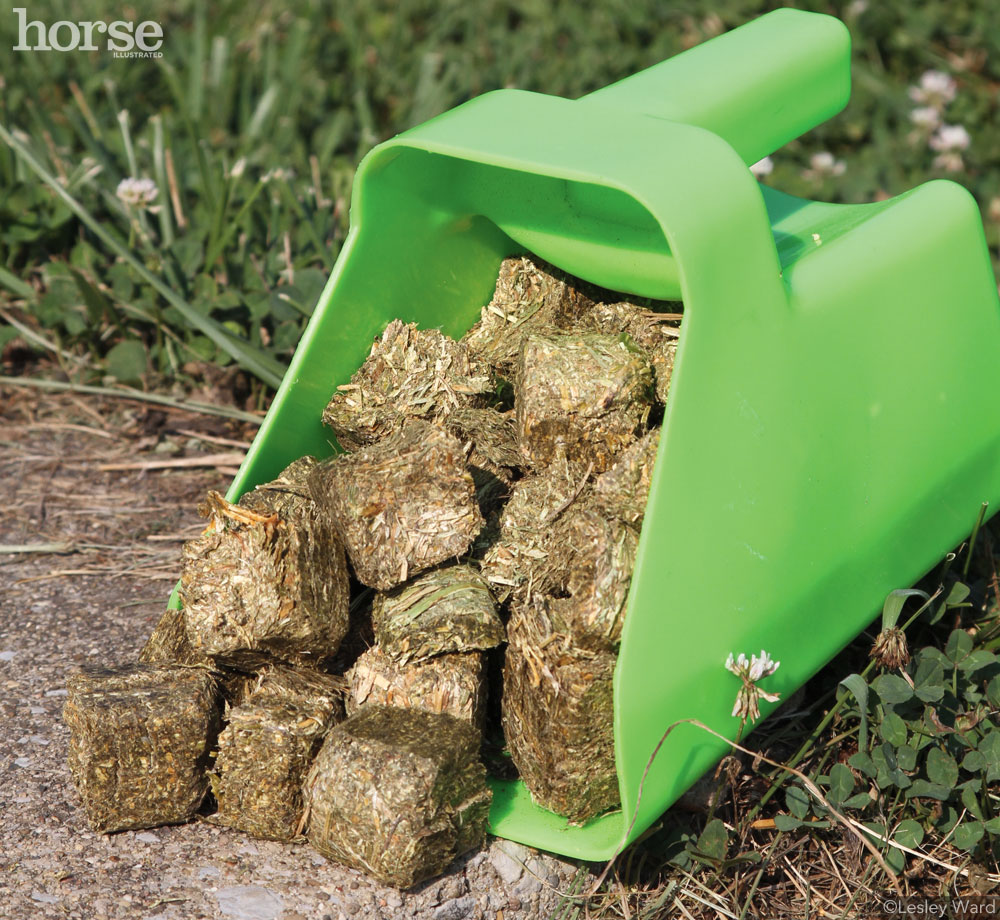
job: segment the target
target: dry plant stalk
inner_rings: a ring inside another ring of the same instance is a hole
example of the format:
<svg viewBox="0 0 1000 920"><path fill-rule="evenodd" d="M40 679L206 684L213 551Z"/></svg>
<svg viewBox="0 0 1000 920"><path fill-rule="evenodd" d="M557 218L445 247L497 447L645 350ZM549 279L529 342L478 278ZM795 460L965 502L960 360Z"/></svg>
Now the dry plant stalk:
<svg viewBox="0 0 1000 920"><path fill-rule="evenodd" d="M476 501L474 481L466 468L463 446L455 437L439 427L422 421L409 421L399 432L375 445L319 463L309 479L313 495L344 542L357 578L364 584L384 591L394 587L418 572L465 553L484 524Z"/></svg>
<svg viewBox="0 0 1000 920"><path fill-rule="evenodd" d="M551 548L554 525L581 496L586 493L590 469L578 463L571 463L560 455L546 469L525 477L515 484L499 519L498 534L482 555L481 572L499 602L504 602L509 598L524 600L529 592L539 588L537 578Z"/></svg>
<svg viewBox="0 0 1000 920"><path fill-rule="evenodd" d="M316 664L334 654L348 627L348 574L343 547L325 515L320 514L311 498L303 496L302 477L315 466L314 460L297 461L298 492L286 486L289 470L275 482L248 494L246 504L234 505L211 491L205 510L211 521L203 536L185 543L180 593L189 638L196 653L209 655L227 663L257 668L269 656L294 663Z"/></svg>
<svg viewBox="0 0 1000 920"><path fill-rule="evenodd" d="M502 722L510 754L535 802L579 825L620 805L613 732L613 695L612 680L616 659L614 652L577 647L568 636L557 632L548 611L548 598L535 597L530 604L515 608L508 626L509 643L505 659Z"/></svg>
<svg viewBox="0 0 1000 920"><path fill-rule="evenodd" d="M472 354L487 362L502 378L513 379L523 341L529 334L572 328L593 305L589 297L566 281L566 277L549 266L543 266L526 257L512 257L502 261L493 298L482 310L481 318L462 339Z"/></svg>
<svg viewBox="0 0 1000 920"><path fill-rule="evenodd" d="M458 564L431 570L390 593L378 593L373 601L372 612L375 637L383 652L400 663L417 662L445 653L484 650L497 646L506 638L489 586L479 573L470 565Z"/></svg>
<svg viewBox="0 0 1000 920"><path fill-rule="evenodd" d="M391 434L410 418L432 419L445 417L460 407L483 405L495 388L491 373L484 363L471 357L468 346L449 338L436 329L420 330L413 324L405 324L398 319L391 322L373 346L370 355L348 384L340 386L323 413L323 422L332 428L341 446L348 451L374 443Z"/></svg>
<svg viewBox="0 0 1000 920"><path fill-rule="evenodd" d="M596 473L611 468L617 456L645 430L652 402L652 374L649 363L628 338L592 333L566 333L557 335L532 335L525 338L518 365L515 402L519 441L522 453L535 468L549 466L561 453L574 461L592 464Z"/></svg>
<svg viewBox="0 0 1000 920"><path fill-rule="evenodd" d="M594 485L594 500L625 523L640 527L643 521L652 481L652 476L660 439L660 428L655 428L646 433L643 437L623 451L612 468L596 477Z"/></svg>
<svg viewBox="0 0 1000 920"><path fill-rule="evenodd" d="M455 857L479 845L484 838L491 797L485 770L478 758L479 735L466 723L447 715L415 710L401 710L371 705L364 708L330 732L306 780L304 790L308 807L308 839L318 851L342 864L362 870L384 883L404 890L445 870Z"/></svg>
<svg viewBox="0 0 1000 920"><path fill-rule="evenodd" d="M472 652L441 655L421 663L400 664L384 653L378 646L374 646L359 657L347 675L349 688L345 703L348 715L352 715L366 705L377 705L405 709L419 709L434 713L446 713L477 728L482 728L485 711L486 681L484 661L481 653Z"/></svg>
<svg viewBox="0 0 1000 920"><path fill-rule="evenodd" d="M323 738L335 719L333 705L314 704L251 695L249 701L227 713L228 723L218 738L218 755L210 777L212 790L217 803L217 810L211 817L212 822L234 828L257 837L290 841L299 831L303 815L302 783Z"/></svg>
<svg viewBox="0 0 1000 920"><path fill-rule="evenodd" d="M70 677L63 717L71 733L68 758L70 770L83 802L88 821L95 832L109 832L185 822L196 813L208 788L206 765L219 728L219 703L216 683L210 671L197 667L161 667L144 663L113 668L85 668Z"/></svg>

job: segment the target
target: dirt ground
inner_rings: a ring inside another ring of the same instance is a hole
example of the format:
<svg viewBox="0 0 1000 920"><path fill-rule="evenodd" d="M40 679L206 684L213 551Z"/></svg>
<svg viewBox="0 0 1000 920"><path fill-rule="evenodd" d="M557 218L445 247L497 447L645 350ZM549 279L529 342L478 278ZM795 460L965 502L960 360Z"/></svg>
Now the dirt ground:
<svg viewBox="0 0 1000 920"><path fill-rule="evenodd" d="M445 875L402 895L328 861L306 845L257 840L201 822L105 836L89 831L66 765L68 733L61 719L67 675L79 665L134 661L178 577L181 543L203 527L195 507L208 488L224 491L254 430L251 424L140 402L18 388L0 388L0 829L0 916L7 918L106 918L279 920L410 917L438 920L501 920L556 916L576 910L565 894L587 886L591 870L499 839L457 861Z"/></svg>

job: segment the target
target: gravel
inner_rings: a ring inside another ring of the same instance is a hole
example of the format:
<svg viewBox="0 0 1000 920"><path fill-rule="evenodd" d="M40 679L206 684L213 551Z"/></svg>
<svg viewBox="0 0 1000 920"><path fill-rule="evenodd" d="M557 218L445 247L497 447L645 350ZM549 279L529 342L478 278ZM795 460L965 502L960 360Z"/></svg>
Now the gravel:
<svg viewBox="0 0 1000 920"><path fill-rule="evenodd" d="M39 395L0 391L0 545L70 542L74 551L60 555L36 552L0 555L0 849L0 914L7 920L203 920L319 920L407 918L426 920L522 920L559 914L574 876L588 868L505 841L491 840L486 849L461 856L444 875L408 892L396 892L325 859L307 845L258 840L202 822L104 836L89 831L66 764L68 733L61 720L67 674L82 663L104 664L133 659L157 620L180 568L180 540L170 535L196 534L203 525L194 508L207 488L225 489L230 474L213 469L100 471L101 463L214 453L219 447L175 433L197 426L211 436L246 436L216 419L61 396Z"/></svg>

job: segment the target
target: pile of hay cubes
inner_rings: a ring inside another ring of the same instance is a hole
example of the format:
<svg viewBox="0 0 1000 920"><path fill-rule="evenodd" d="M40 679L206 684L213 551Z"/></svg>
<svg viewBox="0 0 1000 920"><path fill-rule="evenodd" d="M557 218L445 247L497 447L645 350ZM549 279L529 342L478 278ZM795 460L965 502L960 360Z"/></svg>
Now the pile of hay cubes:
<svg viewBox="0 0 1000 920"><path fill-rule="evenodd" d="M304 837L321 853L402 889L437 874L484 839L491 799L483 750L503 747L538 804L580 824L620 805L614 760L612 678L679 330L678 317L658 305L625 303L519 256L503 261L494 296L477 324L460 340L393 320L349 384L338 387L322 417L346 452L329 459L302 458L234 504L211 492L202 508L208 527L184 546L179 610L167 610L134 664L82 671L71 678L64 716L71 730L70 766L91 826L103 832L183 822L196 817L261 837L288 841Z"/></svg>

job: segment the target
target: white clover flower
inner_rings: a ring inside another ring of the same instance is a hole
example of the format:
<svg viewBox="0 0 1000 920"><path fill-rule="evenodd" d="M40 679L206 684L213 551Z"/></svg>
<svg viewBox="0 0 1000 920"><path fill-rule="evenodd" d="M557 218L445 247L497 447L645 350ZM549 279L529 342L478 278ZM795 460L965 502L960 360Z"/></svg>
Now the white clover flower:
<svg viewBox="0 0 1000 920"><path fill-rule="evenodd" d="M934 168L947 172L961 172L965 167L964 161L961 155L958 151L951 150L940 153L934 158L933 163Z"/></svg>
<svg viewBox="0 0 1000 920"><path fill-rule="evenodd" d="M937 108L930 106L922 106L912 110L910 114L910 119L917 127L929 130L933 130L939 127L941 123L941 113Z"/></svg>
<svg viewBox="0 0 1000 920"><path fill-rule="evenodd" d="M770 156L766 156L750 166L750 170L756 178L760 179L768 175L773 171L774 164Z"/></svg>
<svg viewBox="0 0 1000 920"><path fill-rule="evenodd" d="M232 166L229 171L229 177L233 179L238 179L244 174L246 166L246 157L240 157Z"/></svg>
<svg viewBox="0 0 1000 920"><path fill-rule="evenodd" d="M137 179L132 177L121 180L116 190L116 196L125 204L130 207L147 208L157 196L158 189L154 181L148 178Z"/></svg>
<svg viewBox="0 0 1000 920"><path fill-rule="evenodd" d="M971 141L970 135L963 125L943 125L928 139L928 144L932 150L941 153L945 152L966 150L970 145Z"/></svg>
<svg viewBox="0 0 1000 920"><path fill-rule="evenodd" d="M270 170L262 176L260 181L265 184L274 181L282 181L280 180L290 181L294 178L295 174L293 170L287 170L280 167L277 167Z"/></svg>
<svg viewBox="0 0 1000 920"><path fill-rule="evenodd" d="M760 697L772 703L779 699L780 694L766 692L757 686L756 682L774 673L780 667L780 662L774 661L766 651L762 649L759 657L753 654L749 661L743 652L736 658L731 652L726 661L725 667L742 681L731 715L746 721L754 721L760 717L759 704Z"/></svg>
<svg viewBox="0 0 1000 920"><path fill-rule="evenodd" d="M908 93L911 99L920 105L929 106L941 110L954 99L957 91L957 83L949 74L935 70L928 70L921 75L919 86L913 86L909 88Z"/></svg>
<svg viewBox="0 0 1000 920"><path fill-rule="evenodd" d="M830 151L821 151L810 155L810 167L802 172L804 178L815 181L821 181L829 177L837 177L843 175L846 170L846 161L836 159Z"/></svg>
<svg viewBox="0 0 1000 920"><path fill-rule="evenodd" d="M825 151L821 151L814 154L810 157L810 163L812 170L819 174L826 174L834 176L842 175L846 169L846 163L842 160L837 160L832 153Z"/></svg>

